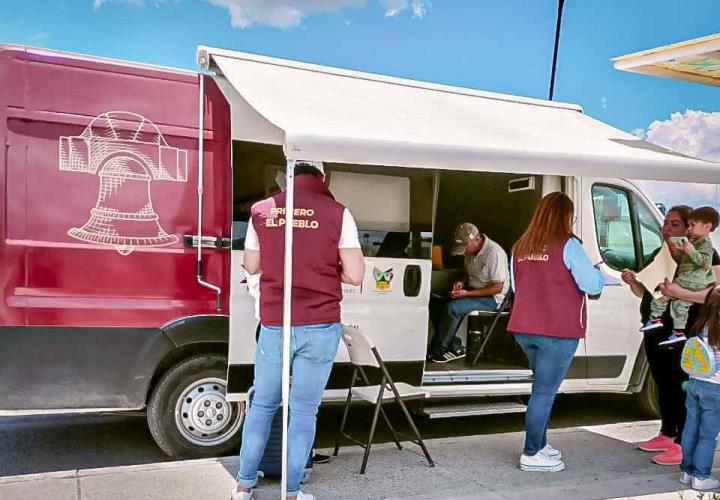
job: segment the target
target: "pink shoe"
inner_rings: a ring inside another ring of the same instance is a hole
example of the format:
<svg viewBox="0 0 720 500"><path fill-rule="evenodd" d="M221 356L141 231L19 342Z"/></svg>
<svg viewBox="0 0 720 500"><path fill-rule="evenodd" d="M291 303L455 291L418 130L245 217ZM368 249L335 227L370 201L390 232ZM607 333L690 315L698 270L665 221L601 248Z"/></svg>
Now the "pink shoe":
<svg viewBox="0 0 720 500"><path fill-rule="evenodd" d="M664 452L653 457L652 460L655 463L661 465L680 465L683 457L682 450L681 446L675 443L673 443L671 447Z"/></svg>
<svg viewBox="0 0 720 500"><path fill-rule="evenodd" d="M658 452L665 451L671 447L674 443L673 439L660 433L657 436L649 440L638 443L638 449L649 452Z"/></svg>

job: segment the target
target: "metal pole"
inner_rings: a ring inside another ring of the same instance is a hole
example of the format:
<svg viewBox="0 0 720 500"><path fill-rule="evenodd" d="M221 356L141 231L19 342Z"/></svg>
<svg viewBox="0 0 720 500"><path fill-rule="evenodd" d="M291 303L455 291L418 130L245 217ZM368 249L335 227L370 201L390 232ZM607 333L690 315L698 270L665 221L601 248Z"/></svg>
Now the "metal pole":
<svg viewBox="0 0 720 500"><path fill-rule="evenodd" d="M204 160L204 75L201 71L199 74L199 101L198 108L199 112L198 127L198 158L198 185L197 189L198 195L198 205L197 256L196 273L197 281L200 285L215 291L217 295L217 310L220 311L222 307L221 292L221 288L218 286L203 280L202 255L202 233L203 211L203 194Z"/></svg>
<svg viewBox="0 0 720 500"><path fill-rule="evenodd" d="M286 500L287 484L287 467L288 459L287 455L290 387L290 359L292 291L293 248L294 176L295 160L288 160L286 172L285 234L284 272L283 301L283 339L282 362L282 399L283 421L282 456L281 483L281 499Z"/></svg>
<svg viewBox="0 0 720 500"><path fill-rule="evenodd" d="M559 0L558 7L557 22L556 26L554 46L549 93L549 97L548 99L552 101L554 96L555 78L556 74L558 53L560 36L563 11L565 0Z"/></svg>

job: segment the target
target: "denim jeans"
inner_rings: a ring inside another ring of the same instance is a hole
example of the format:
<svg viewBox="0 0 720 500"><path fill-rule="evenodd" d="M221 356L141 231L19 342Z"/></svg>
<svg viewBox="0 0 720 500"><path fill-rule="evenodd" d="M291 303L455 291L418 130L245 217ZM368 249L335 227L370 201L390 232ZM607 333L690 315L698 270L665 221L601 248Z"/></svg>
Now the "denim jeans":
<svg viewBox="0 0 720 500"><path fill-rule="evenodd" d="M526 436L523 453L527 456L533 456L547 445L547 429L553 404L559 387L566 375L575 353L579 342L578 338L565 338L531 334L515 333L515 340L525 354L533 374L532 393L527 407L526 418Z"/></svg>
<svg viewBox="0 0 720 500"><path fill-rule="evenodd" d="M331 371L341 335L342 326L339 322L325 324L297 326L291 328L291 368L292 380L289 405L287 496L297 495L311 448L315 437L317 412ZM257 469L265 449L273 417L281 404L282 370L282 327L272 327L262 326L255 356L255 394L244 423L240 456L240 467L237 478L239 485L250 489L257 484Z"/></svg>
<svg viewBox="0 0 720 500"><path fill-rule="evenodd" d="M476 311L493 311L497 309L498 305L494 297L471 297L467 298L455 299L449 301L445 307L439 325L432 342L431 349L431 353L439 356L450 349L453 340L462 320L469 312Z"/></svg>
<svg viewBox="0 0 720 500"><path fill-rule="evenodd" d="M717 443L717 437L720 432L720 384L705 381L691 378L687 387L687 396L686 400L687 416L681 442L683 454L683 460L681 464L682 471L699 479L707 479L710 475Z"/></svg>

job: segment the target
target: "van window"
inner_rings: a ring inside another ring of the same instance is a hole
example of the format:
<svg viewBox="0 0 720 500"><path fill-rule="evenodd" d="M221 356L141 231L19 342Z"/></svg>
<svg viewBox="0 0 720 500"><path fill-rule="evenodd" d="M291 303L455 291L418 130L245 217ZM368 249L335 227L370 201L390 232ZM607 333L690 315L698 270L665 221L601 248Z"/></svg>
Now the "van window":
<svg viewBox="0 0 720 500"><path fill-rule="evenodd" d="M631 214L629 192L619 188L603 185L595 185L592 189L593 205L598 245L604 261L611 267L617 270L627 269L636 269L636 259Z"/></svg>
<svg viewBox="0 0 720 500"><path fill-rule="evenodd" d="M633 198L637 211L639 228L642 260L642 268L649 263L655 251L662 245L663 240L661 226L652 210L648 207L646 203L634 194Z"/></svg>

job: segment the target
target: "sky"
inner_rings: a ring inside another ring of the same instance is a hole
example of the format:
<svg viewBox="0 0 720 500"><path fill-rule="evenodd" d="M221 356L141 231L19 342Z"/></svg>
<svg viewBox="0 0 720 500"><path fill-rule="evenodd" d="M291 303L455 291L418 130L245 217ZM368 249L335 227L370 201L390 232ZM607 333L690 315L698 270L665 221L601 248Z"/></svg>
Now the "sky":
<svg viewBox="0 0 720 500"><path fill-rule="evenodd" d="M196 70L194 49L201 44L369 72L539 98L547 98L558 0L26 0L0 0L0 43L17 43ZM720 0L566 0L559 51L555 99L580 104L587 114L666 147L706 159L720 161L720 88L616 71L609 59L648 48L720 32ZM663 203L711 204L720 201L715 186L644 183L654 198Z"/></svg>

